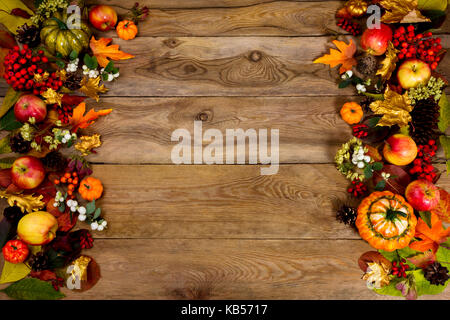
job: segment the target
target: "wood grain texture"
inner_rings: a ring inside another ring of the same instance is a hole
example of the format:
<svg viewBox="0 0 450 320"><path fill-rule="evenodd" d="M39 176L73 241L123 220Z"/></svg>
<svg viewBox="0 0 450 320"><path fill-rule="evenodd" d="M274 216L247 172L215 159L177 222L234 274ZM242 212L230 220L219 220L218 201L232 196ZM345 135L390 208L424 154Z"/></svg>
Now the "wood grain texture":
<svg viewBox="0 0 450 320"><path fill-rule="evenodd" d="M62 288L68 299L286 299L290 300L309 299L347 299L351 300L364 299L376 300L389 299L401 299L378 295L367 289L365 282L361 278L362 273L356 261L362 253L372 248L361 240L326 240L316 241L294 240L181 240L177 239L163 240L133 240L95 240L94 248L84 252L95 258L101 269L102 279L91 289L83 293L76 293ZM449 300L450 290L435 296L424 296L419 299L436 299ZM8 299L3 293L0 299Z"/></svg>
<svg viewBox="0 0 450 320"><path fill-rule="evenodd" d="M140 26L139 35L146 36L206 36L302 36L325 35L337 33L347 33L337 26L335 16L337 10L343 6L344 1L251 1L156 1L147 0L140 3L151 8L150 14L147 22ZM111 5L117 9L120 15L125 13L123 2L116 0L103 0L99 2ZM437 32L447 34L450 30L450 26L447 21Z"/></svg>

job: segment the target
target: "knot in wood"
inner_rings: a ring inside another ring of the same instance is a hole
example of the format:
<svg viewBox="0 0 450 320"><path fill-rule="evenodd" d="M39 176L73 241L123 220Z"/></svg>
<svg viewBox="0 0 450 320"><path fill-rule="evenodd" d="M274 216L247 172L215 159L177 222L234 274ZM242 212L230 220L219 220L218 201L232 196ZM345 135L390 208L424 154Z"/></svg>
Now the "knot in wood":
<svg viewBox="0 0 450 320"><path fill-rule="evenodd" d="M168 39L167 39L163 41L164 45L165 45L170 48L172 49L180 45L181 43L182 42L175 38L170 38Z"/></svg>
<svg viewBox="0 0 450 320"><path fill-rule="evenodd" d="M195 120L205 122L212 119L212 112L208 110L200 112L195 116Z"/></svg>
<svg viewBox="0 0 450 320"><path fill-rule="evenodd" d="M195 73L197 70L197 69L194 65L190 64L189 64L185 66L184 69L185 73L187 74L191 73Z"/></svg>
<svg viewBox="0 0 450 320"><path fill-rule="evenodd" d="M262 57L262 53L259 51L256 50L251 52L249 57L251 61L256 62L260 61Z"/></svg>

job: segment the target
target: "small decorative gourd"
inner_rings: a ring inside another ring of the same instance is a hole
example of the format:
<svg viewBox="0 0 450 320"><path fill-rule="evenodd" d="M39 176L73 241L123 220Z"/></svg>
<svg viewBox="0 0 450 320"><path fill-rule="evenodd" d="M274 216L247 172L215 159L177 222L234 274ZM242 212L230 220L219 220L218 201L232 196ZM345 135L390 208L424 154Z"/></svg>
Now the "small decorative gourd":
<svg viewBox="0 0 450 320"><path fill-rule="evenodd" d="M363 111L361 106L355 102L348 102L343 105L343 106L340 111L340 114L343 120L350 125L355 124L360 122L363 116Z"/></svg>

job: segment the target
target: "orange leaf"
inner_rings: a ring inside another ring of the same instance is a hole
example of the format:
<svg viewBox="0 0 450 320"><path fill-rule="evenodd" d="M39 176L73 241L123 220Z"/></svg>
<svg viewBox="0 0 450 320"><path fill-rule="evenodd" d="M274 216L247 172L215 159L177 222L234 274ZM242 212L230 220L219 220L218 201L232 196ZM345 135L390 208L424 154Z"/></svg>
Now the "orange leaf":
<svg viewBox="0 0 450 320"><path fill-rule="evenodd" d="M333 42L339 50L334 49L330 48L330 54L326 54L323 56L315 60L314 63L319 63L328 64L332 68L338 65L342 65L341 66L339 71L341 74L347 71L352 69L353 66L357 64L357 60L353 57L356 51L356 46L351 39L348 45L342 41L334 40Z"/></svg>
<svg viewBox="0 0 450 320"><path fill-rule="evenodd" d="M441 188L439 191L440 195L440 200L437 207L434 209L430 211L434 213L439 216L440 219L445 222L450 223L450 194Z"/></svg>
<svg viewBox="0 0 450 320"><path fill-rule="evenodd" d="M446 229L443 228L442 222L436 214L431 213L431 229L420 217L418 220L415 231L415 237L422 240L410 243L409 247L412 249L423 252L430 249L435 253L438 249L440 244L446 241L448 236L450 235L450 228Z"/></svg>
<svg viewBox="0 0 450 320"><path fill-rule="evenodd" d="M93 123L94 123L97 118L109 114L113 109L107 109L101 110L97 112L93 109L90 110L85 114L86 107L84 102L81 102L73 111L73 115L69 119L72 126L72 131L75 132L80 128L86 128Z"/></svg>
<svg viewBox="0 0 450 320"><path fill-rule="evenodd" d="M119 45L108 45L112 40L112 38L101 38L97 41L93 35L90 41L90 47L99 64L103 67L106 67L109 62L108 58L115 60L123 60L133 58L134 56L119 50Z"/></svg>
<svg viewBox="0 0 450 320"><path fill-rule="evenodd" d="M4 65L3 63L5 58L9 51L9 49L4 48L0 48L0 77L3 77L5 69L4 70Z"/></svg>

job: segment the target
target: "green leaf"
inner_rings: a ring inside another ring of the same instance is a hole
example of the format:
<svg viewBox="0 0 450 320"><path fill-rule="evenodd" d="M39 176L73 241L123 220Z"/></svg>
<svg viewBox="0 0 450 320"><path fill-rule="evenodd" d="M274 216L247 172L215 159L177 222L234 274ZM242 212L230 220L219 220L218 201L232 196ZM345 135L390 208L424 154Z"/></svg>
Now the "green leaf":
<svg viewBox="0 0 450 320"><path fill-rule="evenodd" d="M0 120L0 130L12 131L22 127L23 124L17 120L15 116L14 110L12 107Z"/></svg>
<svg viewBox="0 0 450 320"><path fill-rule="evenodd" d="M61 203L58 207L58 210L62 213L66 212L65 211L65 203Z"/></svg>
<svg viewBox="0 0 450 320"><path fill-rule="evenodd" d="M78 52L74 50L73 49L69 55L69 58L71 61L76 59L78 56Z"/></svg>
<svg viewBox="0 0 450 320"><path fill-rule="evenodd" d="M418 4L417 6L419 10L432 10L445 11L447 7L447 0L418 0Z"/></svg>
<svg viewBox="0 0 450 320"><path fill-rule="evenodd" d="M58 67L63 69L64 67L65 69L65 63L63 61L59 60L55 61L55 63Z"/></svg>
<svg viewBox="0 0 450 320"><path fill-rule="evenodd" d="M345 80L341 82L340 82L338 87L342 89L342 88L346 88L351 82L351 80Z"/></svg>
<svg viewBox="0 0 450 320"><path fill-rule="evenodd" d="M443 148L446 159L450 159L450 137L443 135L442 134L439 138L442 148ZM449 173L449 161L447 161L447 176Z"/></svg>
<svg viewBox="0 0 450 320"><path fill-rule="evenodd" d="M6 157L8 158L4 158L0 159L0 169L7 169L12 167L12 165L17 158L15 157Z"/></svg>
<svg viewBox="0 0 450 320"><path fill-rule="evenodd" d="M450 280L449 280L444 284L446 285L432 285L424 276L423 270L422 269L418 269L416 270L407 272L407 274L413 274L415 281L417 293L418 296L425 295L431 295L438 294L444 291Z"/></svg>
<svg viewBox="0 0 450 320"><path fill-rule="evenodd" d="M12 284L5 289L1 290L1 291L6 293L9 297L16 299L25 300L54 300L62 298L66 296L60 292L55 290L52 285L48 282L44 281L34 278L26 278Z"/></svg>
<svg viewBox="0 0 450 320"><path fill-rule="evenodd" d="M114 67L114 64L111 60L107 65L104 70L105 72L110 73L113 71Z"/></svg>
<svg viewBox="0 0 450 320"><path fill-rule="evenodd" d="M107 81L108 79L108 73L104 72L103 74L102 72L102 79L103 81Z"/></svg>
<svg viewBox="0 0 450 320"><path fill-rule="evenodd" d="M0 8L5 11L0 11L0 23L7 27L10 32L17 35L17 28L22 25L26 23L30 24L30 20L18 16L9 14L13 9L18 8L23 10L27 12L31 15L33 15L33 12L19 0L0 0Z"/></svg>
<svg viewBox="0 0 450 320"><path fill-rule="evenodd" d="M17 91L16 91L10 87L7 92L3 100L2 106L0 108L0 118L4 116L14 105L17 101L22 93L23 92Z"/></svg>
<svg viewBox="0 0 450 320"><path fill-rule="evenodd" d="M0 279L0 284L19 281L20 280L26 277L31 271L31 269L24 263L20 263L14 264L7 261L5 261Z"/></svg>
<svg viewBox="0 0 450 320"><path fill-rule="evenodd" d="M100 217L101 213L101 208L97 208L95 211L93 218L95 220Z"/></svg>
<svg viewBox="0 0 450 320"><path fill-rule="evenodd" d="M383 164L380 162L374 162L372 165L373 170L379 171L379 170L383 169Z"/></svg>
<svg viewBox="0 0 450 320"><path fill-rule="evenodd" d="M450 250L442 246L440 246L436 253L436 260L440 263L450 271Z"/></svg>
<svg viewBox="0 0 450 320"><path fill-rule="evenodd" d="M429 228L432 228L431 221L431 212L429 211L419 211L419 214L422 220L427 224Z"/></svg>
<svg viewBox="0 0 450 320"><path fill-rule="evenodd" d="M91 214L94 213L94 212L96 208L95 204L95 200L91 201L93 202L89 202L86 206L86 212L87 214Z"/></svg>
<svg viewBox="0 0 450 320"><path fill-rule="evenodd" d="M389 284L379 289L373 289L373 291L379 294L383 295L396 296L400 296L401 298L402 294L401 291L395 288L396 284L402 280L398 278L393 278L395 279L391 280Z"/></svg>
<svg viewBox="0 0 450 320"><path fill-rule="evenodd" d="M381 180L376 184L375 189L377 191L383 191L386 185L386 181L385 180Z"/></svg>
<svg viewBox="0 0 450 320"><path fill-rule="evenodd" d="M90 70L94 70L97 69L98 65L98 63L96 57L94 56L91 57L90 55L86 54L85 54L83 59L84 63Z"/></svg>
<svg viewBox="0 0 450 320"><path fill-rule="evenodd" d="M12 151L9 144L10 138L8 135L0 140L0 154L11 153Z"/></svg>
<svg viewBox="0 0 450 320"><path fill-rule="evenodd" d="M373 174L372 166L370 164L368 165L364 168L364 176L368 179L372 178Z"/></svg>
<svg viewBox="0 0 450 320"><path fill-rule="evenodd" d="M439 101L440 110L440 114L439 118L438 127L441 132L445 133L445 132L450 124L450 104L446 95L443 93Z"/></svg>
<svg viewBox="0 0 450 320"><path fill-rule="evenodd" d="M381 118L382 117L374 117L368 120L368 126L371 128L375 128Z"/></svg>

